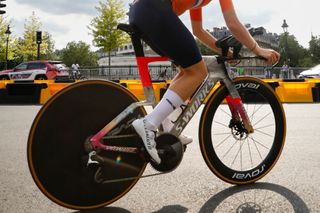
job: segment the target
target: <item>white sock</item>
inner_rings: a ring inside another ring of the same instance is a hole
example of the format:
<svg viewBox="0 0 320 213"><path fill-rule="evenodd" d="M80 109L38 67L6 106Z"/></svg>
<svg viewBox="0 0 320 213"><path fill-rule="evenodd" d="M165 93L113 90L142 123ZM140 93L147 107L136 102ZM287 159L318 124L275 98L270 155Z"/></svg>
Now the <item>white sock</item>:
<svg viewBox="0 0 320 213"><path fill-rule="evenodd" d="M172 113L175 109L179 108L182 103L183 105L183 101L180 96L173 91L169 89L168 89L161 100L152 112L146 116L146 120L156 128L158 128L165 118Z"/></svg>
<svg viewBox="0 0 320 213"><path fill-rule="evenodd" d="M183 109L183 105L189 105L188 104L188 100L186 101L179 107L175 110L168 116L165 119L162 123L164 133L165 132L169 132L172 128L174 126L174 122L175 122L182 112L184 108Z"/></svg>

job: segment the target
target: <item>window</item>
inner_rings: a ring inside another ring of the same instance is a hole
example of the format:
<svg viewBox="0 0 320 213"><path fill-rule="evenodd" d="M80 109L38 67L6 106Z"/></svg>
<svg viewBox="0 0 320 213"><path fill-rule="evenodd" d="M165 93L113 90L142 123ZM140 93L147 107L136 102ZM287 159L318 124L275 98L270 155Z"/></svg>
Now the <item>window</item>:
<svg viewBox="0 0 320 213"><path fill-rule="evenodd" d="M19 65L14 68L14 70L26 70L27 68L27 64L25 63L23 63Z"/></svg>
<svg viewBox="0 0 320 213"><path fill-rule="evenodd" d="M50 63L49 61L50 64L54 66L57 70L62 71L67 71L68 69L68 67L64 64L60 62L61 63Z"/></svg>
<svg viewBox="0 0 320 213"><path fill-rule="evenodd" d="M28 65L28 69L45 69L46 67L47 66L43 63L29 63Z"/></svg>

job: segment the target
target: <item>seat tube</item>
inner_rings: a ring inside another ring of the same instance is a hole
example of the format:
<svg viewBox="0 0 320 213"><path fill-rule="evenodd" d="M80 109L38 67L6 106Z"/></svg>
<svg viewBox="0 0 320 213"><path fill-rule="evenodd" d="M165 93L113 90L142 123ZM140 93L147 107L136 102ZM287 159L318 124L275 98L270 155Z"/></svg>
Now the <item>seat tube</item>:
<svg viewBox="0 0 320 213"><path fill-rule="evenodd" d="M158 57L146 57L144 54L143 47L140 39L137 35L133 34L132 36L131 34L131 38L135 52L136 60L140 77L144 91L145 98L148 103L152 103L151 104L154 108L156 104L156 99L154 91L152 84L152 82L148 67L148 64L152 62L159 61L168 61L168 58L164 57L156 56Z"/></svg>
<svg viewBox="0 0 320 213"><path fill-rule="evenodd" d="M154 91L152 86L152 82L148 68L148 62L146 57L137 57L136 59L138 67L138 69L140 77L144 91L145 98L147 102L152 104L152 105L154 108L156 104L156 100Z"/></svg>

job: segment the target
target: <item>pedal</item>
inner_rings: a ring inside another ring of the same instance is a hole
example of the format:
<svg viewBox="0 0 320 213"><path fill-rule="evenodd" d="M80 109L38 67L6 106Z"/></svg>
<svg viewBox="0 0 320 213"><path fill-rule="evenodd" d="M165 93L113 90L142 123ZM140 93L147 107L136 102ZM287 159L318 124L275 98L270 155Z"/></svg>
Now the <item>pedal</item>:
<svg viewBox="0 0 320 213"><path fill-rule="evenodd" d="M184 150L183 146L178 137L168 133L166 133L157 137L155 140L157 144L156 148L157 148L159 156L161 159L161 163L157 164L152 161L150 161L151 166L155 169L160 172L169 172L177 168L180 164L183 158Z"/></svg>

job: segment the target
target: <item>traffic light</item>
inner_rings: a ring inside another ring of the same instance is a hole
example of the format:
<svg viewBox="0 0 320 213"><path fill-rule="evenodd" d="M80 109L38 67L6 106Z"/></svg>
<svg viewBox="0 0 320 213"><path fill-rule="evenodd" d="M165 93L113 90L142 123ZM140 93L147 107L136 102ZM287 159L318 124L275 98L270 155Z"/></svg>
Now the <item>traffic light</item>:
<svg viewBox="0 0 320 213"><path fill-rule="evenodd" d="M36 42L37 44L41 44L42 42L42 31L37 31L36 34Z"/></svg>
<svg viewBox="0 0 320 213"><path fill-rule="evenodd" d="M5 0L0 0L0 15L3 14L5 14L7 12L1 9L2 8L6 7L6 4L1 3L4 1L7 1Z"/></svg>

